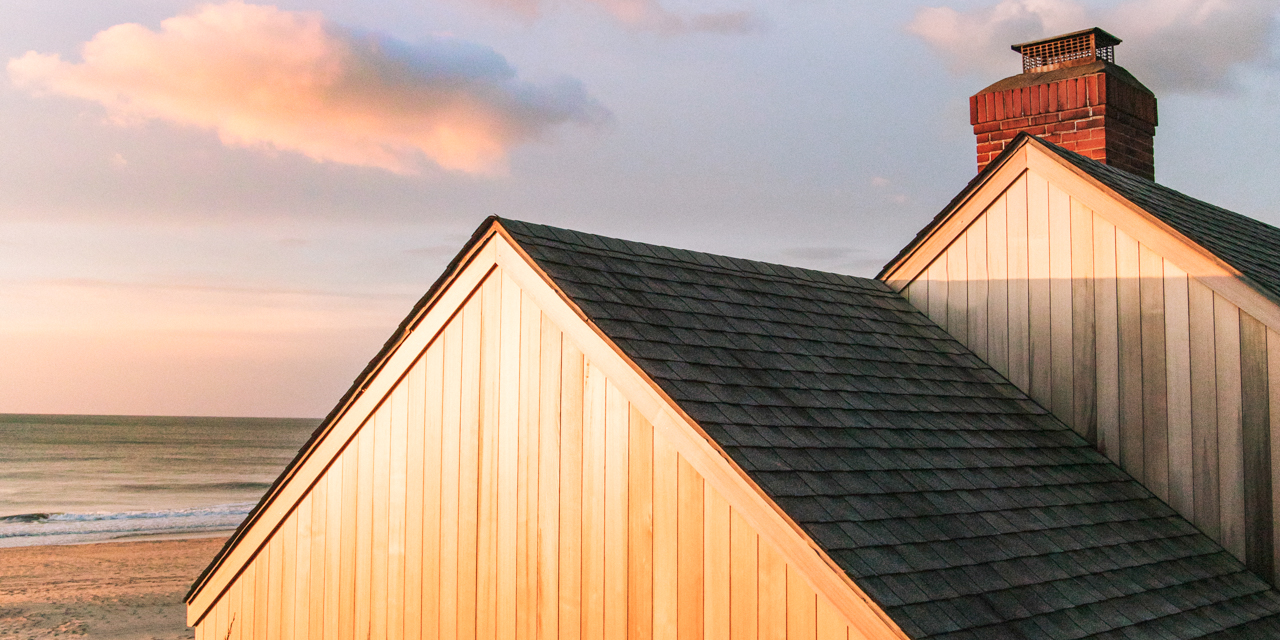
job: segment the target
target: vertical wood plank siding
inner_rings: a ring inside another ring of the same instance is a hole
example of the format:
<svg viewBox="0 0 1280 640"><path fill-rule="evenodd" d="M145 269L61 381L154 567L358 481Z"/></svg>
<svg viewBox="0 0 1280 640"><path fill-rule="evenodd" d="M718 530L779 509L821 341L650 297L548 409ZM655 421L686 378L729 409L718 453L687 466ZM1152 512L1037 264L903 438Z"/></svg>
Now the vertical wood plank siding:
<svg viewBox="0 0 1280 640"><path fill-rule="evenodd" d="M196 629L198 638L305 638L515 638L576 640L822 638L859 637L743 518L631 405L627 399L499 269L493 272L428 346Z"/></svg>
<svg viewBox="0 0 1280 640"><path fill-rule="evenodd" d="M1280 528L1273 523L1280 510L1280 443L1271 431L1280 420L1280 375L1271 375L1280 365L1280 344L1273 332L1170 260L1131 237L1032 170L1019 177L904 289L913 303L1048 410L1273 584L1280 578Z"/></svg>

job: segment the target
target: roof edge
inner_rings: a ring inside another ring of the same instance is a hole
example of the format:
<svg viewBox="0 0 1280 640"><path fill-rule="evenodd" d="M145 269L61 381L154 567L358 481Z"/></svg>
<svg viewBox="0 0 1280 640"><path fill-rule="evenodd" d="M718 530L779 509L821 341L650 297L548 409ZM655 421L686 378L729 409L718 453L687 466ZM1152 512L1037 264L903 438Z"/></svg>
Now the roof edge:
<svg viewBox="0 0 1280 640"><path fill-rule="evenodd" d="M1032 140L1044 142L1025 132L1019 132L998 156L994 159L965 186L936 216L878 272L874 279L882 281L909 258L940 227L957 211L965 204L1024 147Z"/></svg>

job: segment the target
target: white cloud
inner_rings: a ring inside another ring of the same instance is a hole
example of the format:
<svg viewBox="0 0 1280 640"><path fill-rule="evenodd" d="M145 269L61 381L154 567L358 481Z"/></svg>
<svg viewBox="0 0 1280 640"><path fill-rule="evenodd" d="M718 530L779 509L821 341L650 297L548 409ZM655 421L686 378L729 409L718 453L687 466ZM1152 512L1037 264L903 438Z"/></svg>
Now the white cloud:
<svg viewBox="0 0 1280 640"><path fill-rule="evenodd" d="M137 24L120 24L101 32L83 46L83 63L64 62L58 55L30 52L7 63L12 82L32 92L64 95L100 102L118 122L158 119L215 130L226 145L263 146L298 152L316 160L375 167L402 173L414 173L426 158L447 169L469 172L501 171L511 146L543 138L556 125L570 122L592 125L608 119L608 112L573 79L540 86L522 81L504 58L489 47L449 38L436 38L421 44L408 44L379 34L353 31L328 22L317 12L294 12L236 1L202 7L192 14L166 19L157 32Z"/></svg>
<svg viewBox="0 0 1280 640"><path fill-rule="evenodd" d="M942 7L924 8L917 13L906 29L926 42L958 73L975 72L998 76L1010 75L1018 70L1017 56L1008 47L1015 43L1096 26L1100 26L1124 40L1117 52L1117 61L1157 91L1218 91L1231 87L1233 69L1239 65L1269 62L1280 6L1278 0L1131 0L1101 11L1070 0L1002 0L996 4L965 11Z"/></svg>

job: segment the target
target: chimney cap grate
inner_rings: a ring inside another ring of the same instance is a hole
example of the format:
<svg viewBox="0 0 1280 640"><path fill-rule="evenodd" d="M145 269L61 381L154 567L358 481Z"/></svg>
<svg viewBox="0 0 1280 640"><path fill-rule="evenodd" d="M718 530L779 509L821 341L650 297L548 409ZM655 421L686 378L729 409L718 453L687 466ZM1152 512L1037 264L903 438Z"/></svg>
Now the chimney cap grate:
<svg viewBox="0 0 1280 640"><path fill-rule="evenodd" d="M1114 46L1122 40L1097 27L1090 29L1014 45L1010 48L1022 55L1023 72L1039 71L1087 63L1099 59L1114 63Z"/></svg>

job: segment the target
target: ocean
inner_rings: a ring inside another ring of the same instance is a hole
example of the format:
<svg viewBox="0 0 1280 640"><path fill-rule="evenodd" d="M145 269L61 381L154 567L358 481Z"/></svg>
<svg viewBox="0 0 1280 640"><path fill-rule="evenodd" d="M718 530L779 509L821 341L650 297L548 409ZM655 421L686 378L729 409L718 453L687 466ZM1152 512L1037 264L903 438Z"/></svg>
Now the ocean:
<svg viewBox="0 0 1280 640"><path fill-rule="evenodd" d="M0 414L0 547L119 541L149 537L186 537L228 532L238 526L303 444L320 421L311 419L34 415Z"/></svg>

